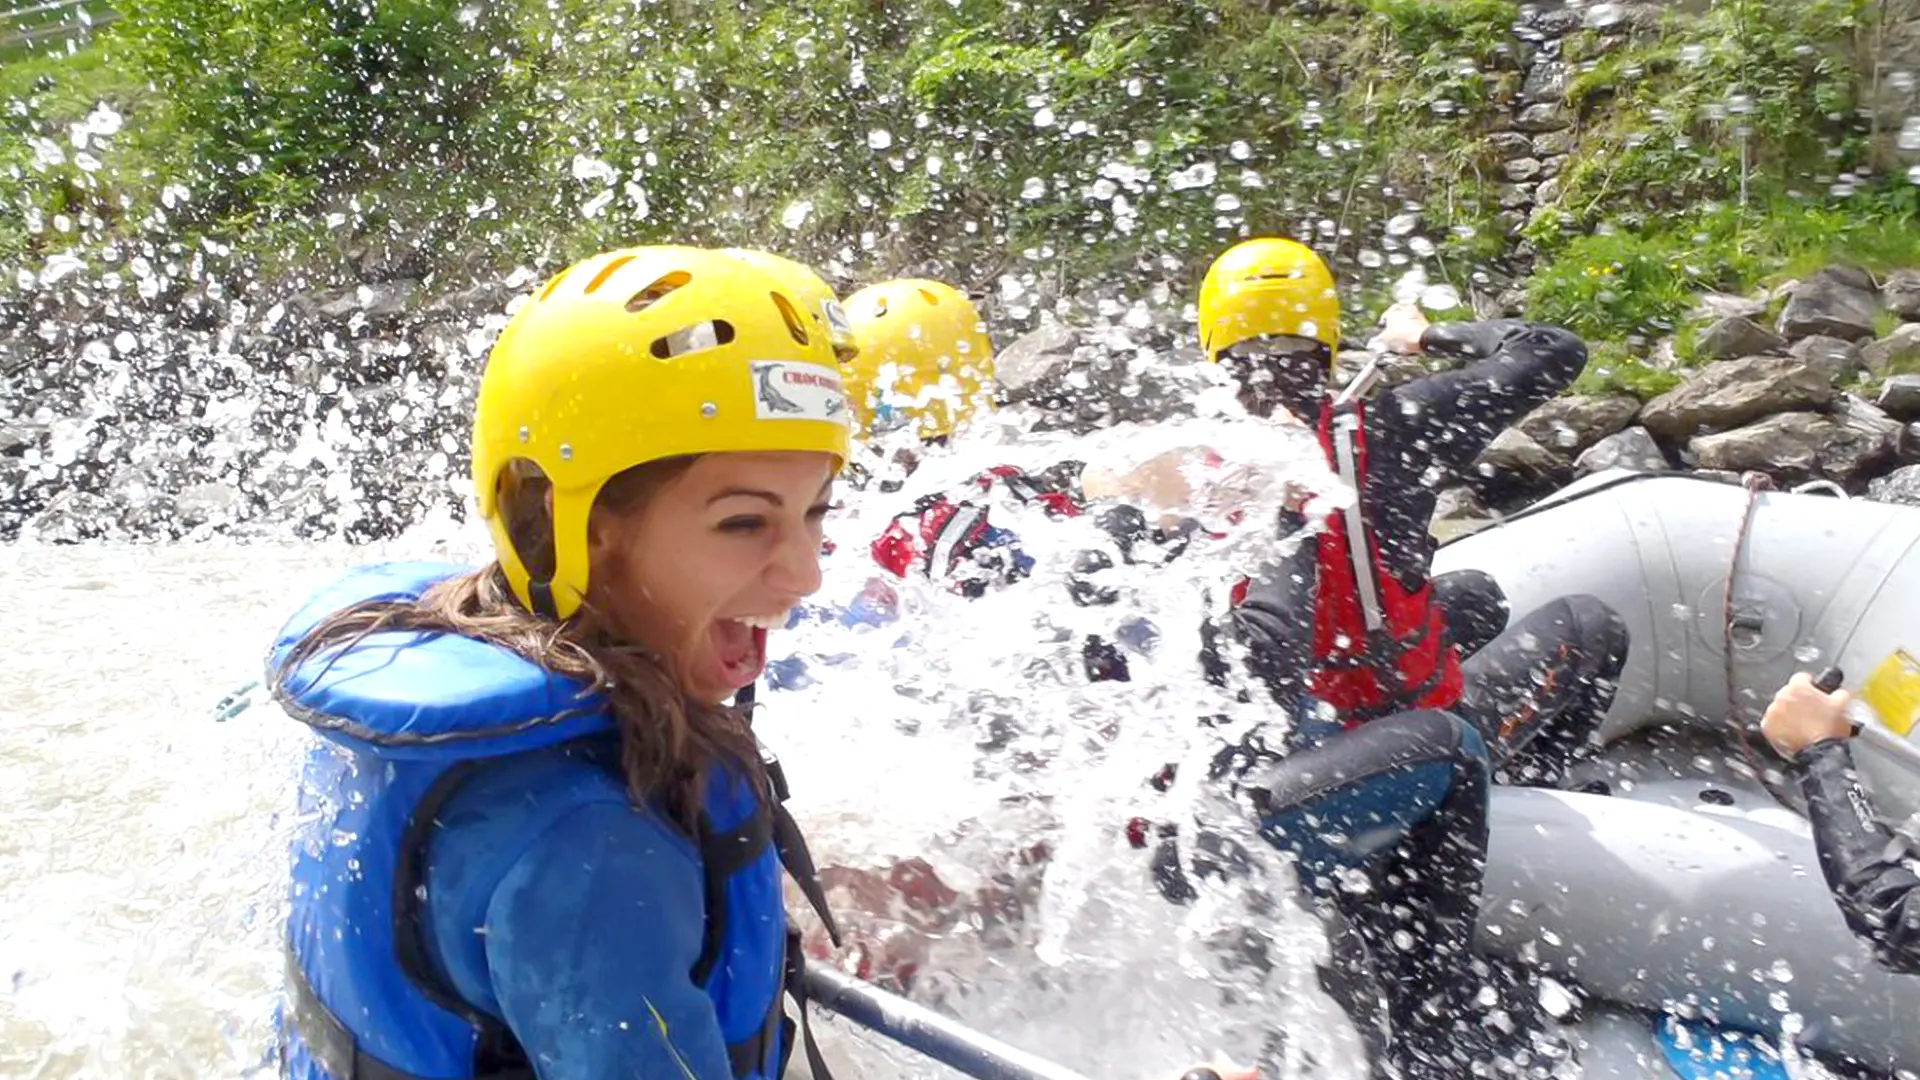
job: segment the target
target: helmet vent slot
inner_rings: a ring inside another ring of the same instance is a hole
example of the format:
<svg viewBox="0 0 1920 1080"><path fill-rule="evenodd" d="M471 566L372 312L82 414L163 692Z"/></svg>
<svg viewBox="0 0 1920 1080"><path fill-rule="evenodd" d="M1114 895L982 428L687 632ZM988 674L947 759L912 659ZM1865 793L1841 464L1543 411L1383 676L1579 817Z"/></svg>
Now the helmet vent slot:
<svg viewBox="0 0 1920 1080"><path fill-rule="evenodd" d="M634 313L642 312L674 291L690 283L691 275L683 271L675 271L661 277L630 297L626 304L627 311Z"/></svg>
<svg viewBox="0 0 1920 1080"><path fill-rule="evenodd" d="M803 346L808 345L810 340L801 315L785 297L776 292L768 294L779 311L794 341Z"/></svg>
<svg viewBox="0 0 1920 1080"><path fill-rule="evenodd" d="M731 324L723 320L710 320L696 323L673 333L656 339L651 344L651 354L660 359L673 359L696 352L729 344L735 339L735 331Z"/></svg>
<svg viewBox="0 0 1920 1080"><path fill-rule="evenodd" d="M571 273L573 268L569 267L553 277L539 295L540 301L545 301L557 290L560 285Z"/></svg>
<svg viewBox="0 0 1920 1080"><path fill-rule="evenodd" d="M612 276L629 263L633 261L634 256L628 255L619 257L611 261L590 281L585 290L585 294L592 294L604 285Z"/></svg>

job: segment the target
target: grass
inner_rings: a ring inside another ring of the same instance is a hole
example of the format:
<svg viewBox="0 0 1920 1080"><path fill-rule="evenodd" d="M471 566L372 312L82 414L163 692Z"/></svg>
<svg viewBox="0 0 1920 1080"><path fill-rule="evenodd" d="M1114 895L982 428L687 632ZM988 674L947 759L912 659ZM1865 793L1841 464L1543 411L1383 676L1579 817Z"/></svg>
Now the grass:
<svg viewBox="0 0 1920 1080"><path fill-rule="evenodd" d="M1597 396L1622 393L1631 395L1644 402L1672 389L1685 380L1681 374L1652 366L1634 355L1621 343L1604 341L1591 344L1589 364L1569 390L1574 394Z"/></svg>

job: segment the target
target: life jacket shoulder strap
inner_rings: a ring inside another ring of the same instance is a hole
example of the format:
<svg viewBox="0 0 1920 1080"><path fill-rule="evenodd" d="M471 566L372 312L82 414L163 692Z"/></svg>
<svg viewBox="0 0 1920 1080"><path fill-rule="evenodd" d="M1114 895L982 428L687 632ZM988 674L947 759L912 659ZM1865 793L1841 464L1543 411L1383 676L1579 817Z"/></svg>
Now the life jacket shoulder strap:
<svg viewBox="0 0 1920 1080"><path fill-rule="evenodd" d="M1385 627L1380 586L1375 573L1372 538L1366 526L1362 504L1366 472L1366 450L1364 434L1364 414L1358 402L1350 402L1329 408L1324 436L1329 442L1336 470L1341 479L1354 493L1354 499L1343 512L1348 553L1353 571L1359 605L1367 631L1379 631Z"/></svg>

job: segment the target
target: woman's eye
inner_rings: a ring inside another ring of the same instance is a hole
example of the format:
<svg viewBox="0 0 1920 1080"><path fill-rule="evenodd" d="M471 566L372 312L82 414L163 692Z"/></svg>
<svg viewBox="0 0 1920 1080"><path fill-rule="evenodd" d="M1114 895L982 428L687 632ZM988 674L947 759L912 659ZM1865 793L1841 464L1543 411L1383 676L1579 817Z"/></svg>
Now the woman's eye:
<svg viewBox="0 0 1920 1080"><path fill-rule="evenodd" d="M740 516L726 519L721 522L718 527L721 532L744 534L756 532L765 527L765 519L757 516Z"/></svg>

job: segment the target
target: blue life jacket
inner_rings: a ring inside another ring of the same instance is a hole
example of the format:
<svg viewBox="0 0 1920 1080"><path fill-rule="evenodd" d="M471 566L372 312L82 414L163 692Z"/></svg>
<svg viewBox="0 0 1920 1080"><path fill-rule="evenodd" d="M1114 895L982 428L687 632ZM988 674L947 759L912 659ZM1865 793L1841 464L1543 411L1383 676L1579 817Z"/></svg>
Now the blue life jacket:
<svg viewBox="0 0 1920 1080"><path fill-rule="evenodd" d="M611 783L579 783L541 796L581 804L624 799L616 728L602 698L578 680L553 674L502 647L448 633L382 632L310 656L282 680L279 669L306 634L332 614L364 601L413 601L433 584L473 568L442 563L400 563L363 568L316 595L283 626L268 659L268 679L283 709L321 735L306 763L293 865L287 964L288 1001L280 1019L284 1071L303 1080L414 1080L418 1078L531 1078L535 1073L508 1028L455 993L426 942L424 868L437 810L474 769L513 755L567 748L606 766ZM782 865L793 873L838 940L804 842L780 801L787 795L776 762L768 762L777 801L766 803L734 771L715 769L695 837L706 883L705 939L691 978L711 996L737 1079L775 1080L783 1070L794 1030L781 1005L784 990L806 1006L798 981L803 960L779 890Z"/></svg>

